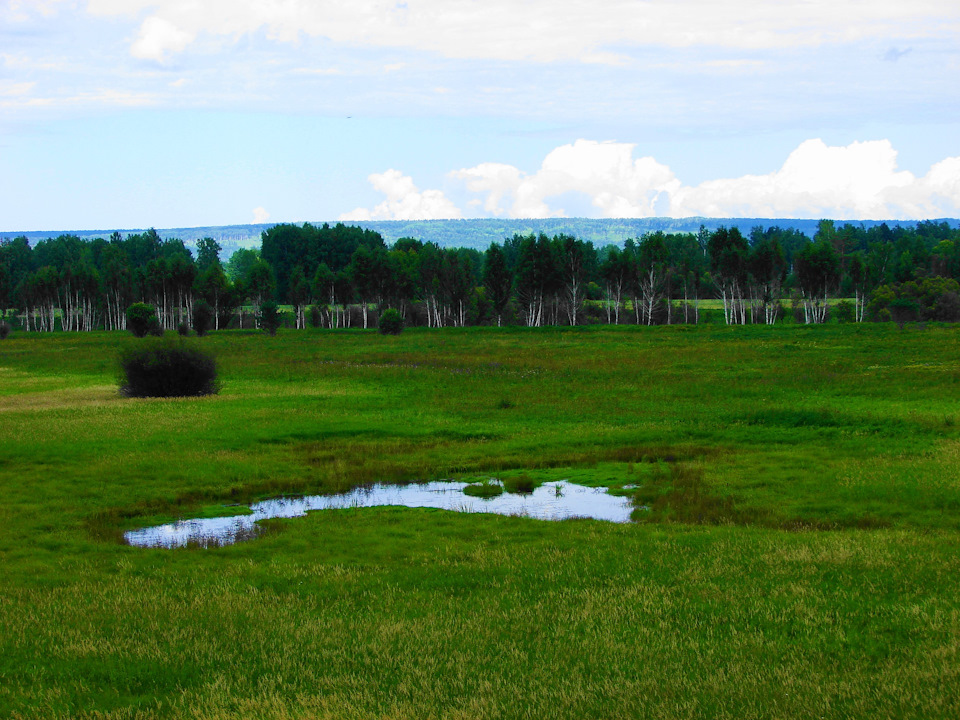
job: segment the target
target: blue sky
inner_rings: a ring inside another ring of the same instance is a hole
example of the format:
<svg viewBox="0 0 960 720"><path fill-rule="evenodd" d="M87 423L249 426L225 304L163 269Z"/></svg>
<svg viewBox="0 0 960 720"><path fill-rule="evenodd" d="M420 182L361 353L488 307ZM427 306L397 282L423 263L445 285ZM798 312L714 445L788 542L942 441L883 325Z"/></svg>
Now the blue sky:
<svg viewBox="0 0 960 720"><path fill-rule="evenodd" d="M195 226L275 221L561 216L638 217L653 215L739 217L925 218L960 215L960 7L954 0L715 2L696 0L430 0L333 2L298 0L0 0L0 231Z"/></svg>

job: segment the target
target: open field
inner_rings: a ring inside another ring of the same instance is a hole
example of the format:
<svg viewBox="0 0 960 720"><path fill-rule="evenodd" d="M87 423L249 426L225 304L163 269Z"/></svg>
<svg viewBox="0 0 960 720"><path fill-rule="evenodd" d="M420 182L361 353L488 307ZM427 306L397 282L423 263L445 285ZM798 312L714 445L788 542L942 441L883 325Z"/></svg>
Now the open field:
<svg viewBox="0 0 960 720"><path fill-rule="evenodd" d="M960 328L880 325L409 330L397 338L359 331L224 332L194 341L218 354L224 386L218 397L136 401L117 394L116 356L135 339L121 333L14 335L0 344L0 718L628 718L743 718L960 718ZM254 541L217 549L147 550L122 545L122 531L175 517L229 512L220 506L277 494L344 489L363 482L519 474L603 485L638 485L637 522L626 525L580 520L559 522L399 508L329 511L269 524L270 532Z"/></svg>

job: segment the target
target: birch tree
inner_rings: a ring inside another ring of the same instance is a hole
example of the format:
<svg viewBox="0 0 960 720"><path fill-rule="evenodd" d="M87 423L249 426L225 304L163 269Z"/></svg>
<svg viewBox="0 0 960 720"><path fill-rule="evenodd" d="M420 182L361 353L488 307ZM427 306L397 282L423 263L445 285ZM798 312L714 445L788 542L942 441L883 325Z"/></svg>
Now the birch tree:
<svg viewBox="0 0 960 720"><path fill-rule="evenodd" d="M664 297L663 289L666 277L668 253L663 233L659 231L645 236L641 240L637 250L637 281L640 289L642 308L641 316L645 325L653 325L655 311Z"/></svg>
<svg viewBox="0 0 960 720"><path fill-rule="evenodd" d="M728 229L722 226L711 234L707 247L712 272L724 305L724 315L726 324L746 324L746 310L744 300L744 291L747 280L747 263L749 252L749 246L737 227Z"/></svg>
<svg viewBox="0 0 960 720"><path fill-rule="evenodd" d="M831 243L825 239L808 245L798 252L794 259L794 265L803 300L805 322L809 324L825 322L828 310L828 298L838 285L840 277L839 258Z"/></svg>

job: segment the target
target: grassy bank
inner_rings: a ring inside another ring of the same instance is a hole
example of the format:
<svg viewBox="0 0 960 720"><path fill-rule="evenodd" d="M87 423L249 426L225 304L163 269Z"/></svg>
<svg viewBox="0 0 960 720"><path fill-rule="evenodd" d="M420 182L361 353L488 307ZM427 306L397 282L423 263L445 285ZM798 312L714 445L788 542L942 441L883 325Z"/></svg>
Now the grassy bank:
<svg viewBox="0 0 960 720"><path fill-rule="evenodd" d="M197 341L218 355L224 388L219 396L182 400L131 400L117 394L115 358L133 339L120 334L13 336L0 344L0 561L0 717L863 717L960 716L958 577L960 526L960 366L956 328L829 327L410 330L395 338L364 332L223 332ZM560 523L393 508L333 511L270 524L271 533L254 542L212 550L142 550L119 544L122 530L169 517L217 513L217 507L279 493L337 490L363 482L512 474L606 485L635 484L645 510L631 526L581 520Z"/></svg>

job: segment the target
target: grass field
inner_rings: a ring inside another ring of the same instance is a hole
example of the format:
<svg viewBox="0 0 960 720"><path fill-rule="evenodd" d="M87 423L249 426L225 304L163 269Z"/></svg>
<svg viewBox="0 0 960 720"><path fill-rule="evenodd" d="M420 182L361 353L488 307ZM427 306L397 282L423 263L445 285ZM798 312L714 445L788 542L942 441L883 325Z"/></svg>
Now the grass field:
<svg viewBox="0 0 960 720"><path fill-rule="evenodd" d="M117 393L116 358L135 339L119 333L12 335L0 347L0 718L960 718L960 328L880 325L409 330L397 338L359 331L224 332L193 341L217 354L224 387L217 397L169 400L128 400ZM145 550L121 544L123 530L178 517L237 512L222 506L283 493L334 491L367 482L521 475L540 481L567 478L590 485L637 485L638 521L625 525L580 520L560 522L396 508L331 511L270 523L260 539L215 549Z"/></svg>

